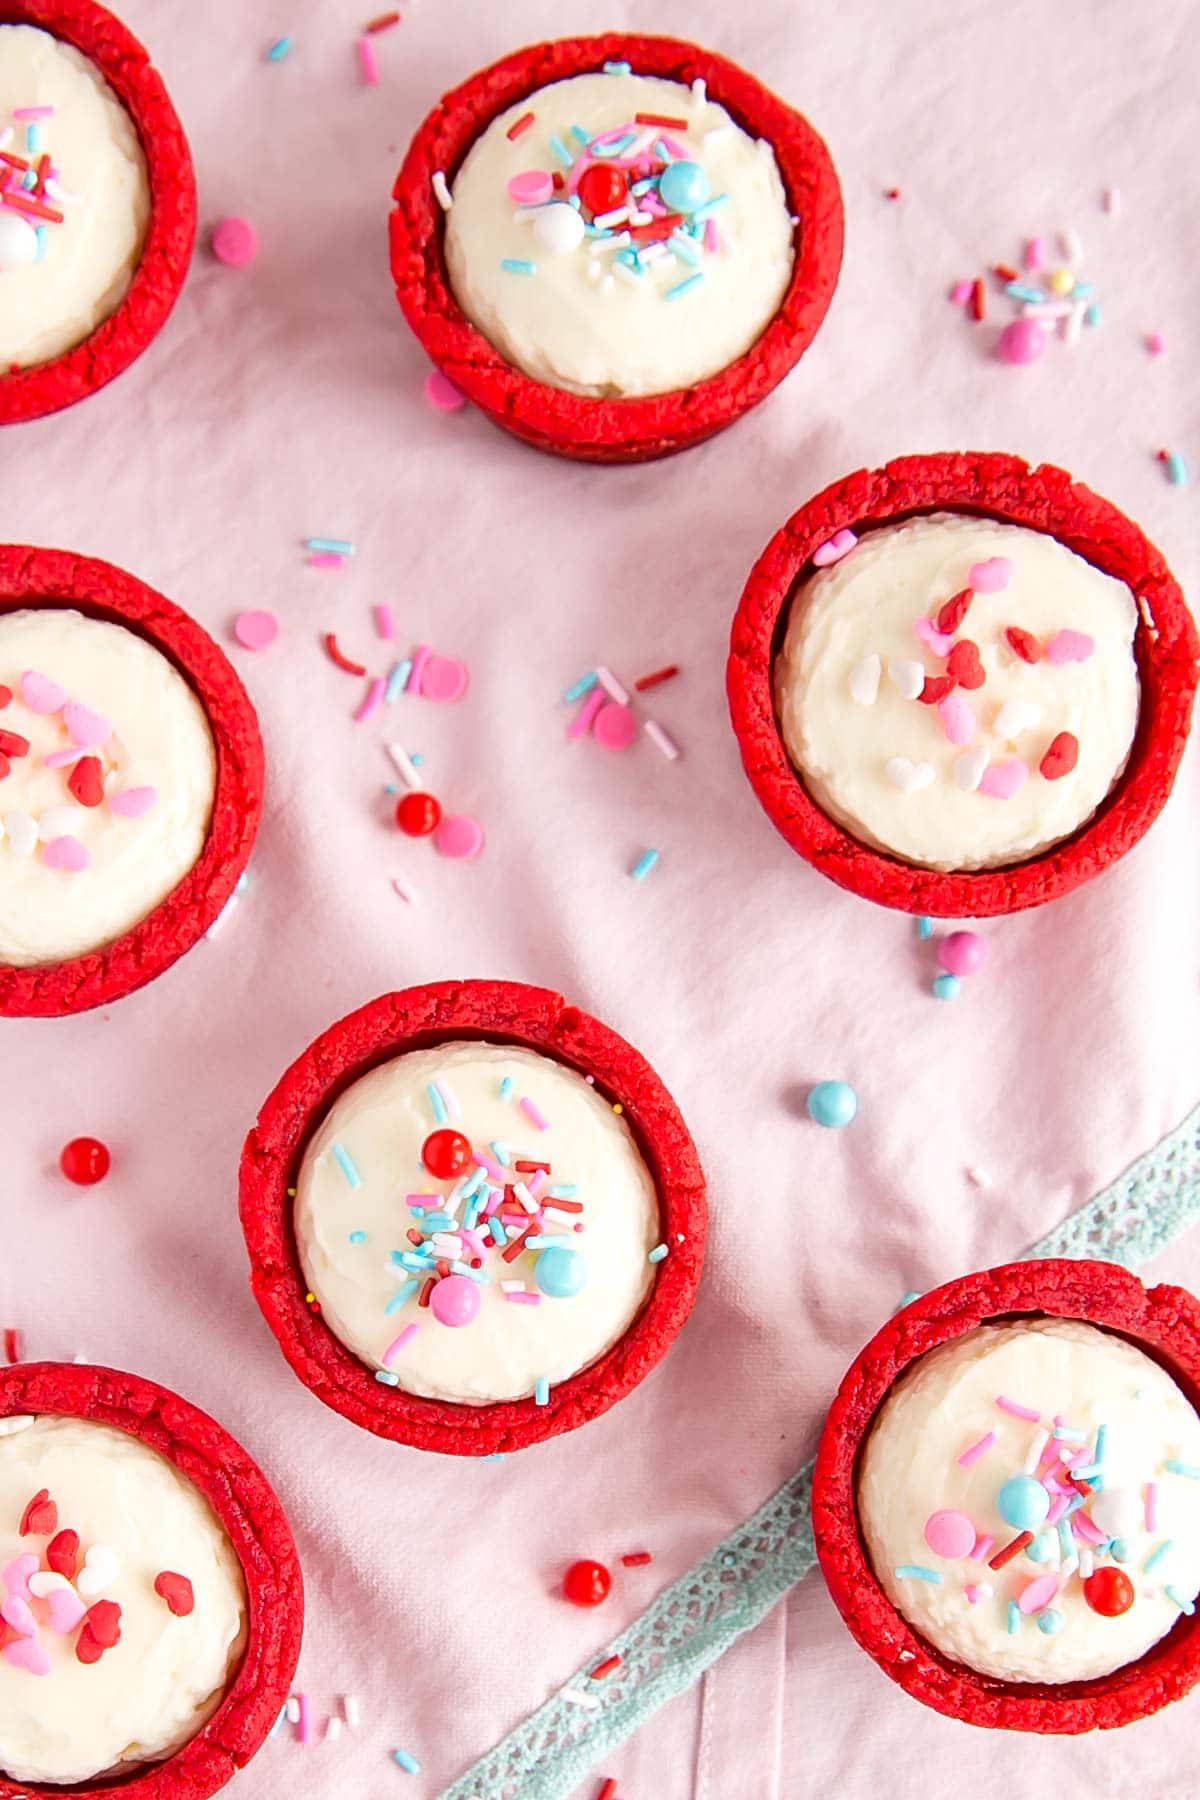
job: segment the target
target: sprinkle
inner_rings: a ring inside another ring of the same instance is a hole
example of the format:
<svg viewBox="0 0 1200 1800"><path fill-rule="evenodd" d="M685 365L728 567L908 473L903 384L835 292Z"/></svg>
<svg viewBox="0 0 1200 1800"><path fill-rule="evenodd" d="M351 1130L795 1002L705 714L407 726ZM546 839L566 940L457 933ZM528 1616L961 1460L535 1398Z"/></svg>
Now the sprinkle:
<svg viewBox="0 0 1200 1800"><path fill-rule="evenodd" d="M330 1715L326 1722L324 1737L326 1741L335 1741L340 1737L344 1723L341 1718L335 1715Z"/></svg>
<svg viewBox="0 0 1200 1800"><path fill-rule="evenodd" d="M597 1696L586 1694L579 1690L572 1687L565 1687L561 1690L562 1698L572 1704L579 1705L591 1710L598 1709L601 1703ZM615 1793L615 1783L601 1791L606 1794Z"/></svg>
<svg viewBox="0 0 1200 1800"><path fill-rule="evenodd" d="M636 691L643 691L660 684L672 678L679 673L679 665L668 665L663 668L636 679L633 685Z"/></svg>
<svg viewBox="0 0 1200 1800"><path fill-rule="evenodd" d="M575 160L572 153L557 135L550 135L548 141L551 149L556 157L565 167L570 168Z"/></svg>
<svg viewBox="0 0 1200 1800"><path fill-rule="evenodd" d="M1020 1533L989 1560L988 1566L994 1570L1002 1568L1010 1561L1033 1540L1033 1532L1025 1531Z"/></svg>
<svg viewBox="0 0 1200 1800"><path fill-rule="evenodd" d="M650 1564L653 1560L652 1554L645 1551L623 1554L620 1559L623 1566L628 1567L638 1567Z"/></svg>
<svg viewBox="0 0 1200 1800"><path fill-rule="evenodd" d="M290 1696L287 1701L284 1709L288 1722L295 1724L299 1718L299 1702L296 1696Z"/></svg>
<svg viewBox="0 0 1200 1800"><path fill-rule="evenodd" d="M374 1378L378 1383L392 1387L397 1387L399 1384L399 1376L384 1369L380 1369L375 1372Z"/></svg>
<svg viewBox="0 0 1200 1800"><path fill-rule="evenodd" d="M1165 463L1168 479L1171 484L1182 486L1187 484L1188 474L1186 465L1182 456L1177 452L1170 452L1163 459Z"/></svg>
<svg viewBox="0 0 1200 1800"><path fill-rule="evenodd" d="M393 1360L418 1331L419 1325L415 1322L407 1325L387 1347L381 1360L385 1366L390 1366Z"/></svg>
<svg viewBox="0 0 1200 1800"><path fill-rule="evenodd" d="M665 290L664 298L670 301L691 290L704 281L705 277L702 271L697 272Z"/></svg>
<svg viewBox="0 0 1200 1800"><path fill-rule="evenodd" d="M367 1241L367 1233L362 1230L356 1230L349 1234L348 1241L353 1244L357 1245Z"/></svg>
<svg viewBox="0 0 1200 1800"><path fill-rule="evenodd" d="M1155 1547L1143 1563L1143 1572L1150 1575L1168 1555L1174 1547L1173 1540L1167 1538Z"/></svg>
<svg viewBox="0 0 1200 1800"><path fill-rule="evenodd" d="M629 694L606 667L598 664L595 674L598 682L609 696L620 705L627 706L629 702Z"/></svg>
<svg viewBox="0 0 1200 1800"><path fill-rule="evenodd" d="M531 127L535 121L535 115L532 111L524 114L515 121L506 131L506 137L511 141L515 141L520 135Z"/></svg>
<svg viewBox="0 0 1200 1800"><path fill-rule="evenodd" d="M1041 304L1046 302L1048 297L1045 290L1019 281L1010 281L1006 286L1004 291L1009 298L1031 303Z"/></svg>
<svg viewBox="0 0 1200 1800"><path fill-rule="evenodd" d="M410 657L394 664L387 678L384 697L386 702L393 703L406 688L413 669L413 662Z"/></svg>
<svg viewBox="0 0 1200 1800"><path fill-rule="evenodd" d="M1086 1441L1086 1434L1082 1429L1072 1428L1056 1419L1053 1432L1054 1439L1066 1442L1082 1443Z"/></svg>
<svg viewBox="0 0 1200 1800"><path fill-rule="evenodd" d="M536 265L533 261L505 257L501 259L500 267L506 272L525 276L532 276L536 274Z"/></svg>
<svg viewBox="0 0 1200 1800"><path fill-rule="evenodd" d="M1165 1469L1171 1472L1195 1481L1200 1481L1200 1465L1191 1464L1175 1459L1167 1459L1164 1464Z"/></svg>
<svg viewBox="0 0 1200 1800"><path fill-rule="evenodd" d="M413 903L416 897L415 891L398 877L391 877L391 883L392 887L399 897L409 903Z"/></svg>
<svg viewBox="0 0 1200 1800"><path fill-rule="evenodd" d="M1010 1599L1007 1606L1007 1630L1009 1635L1016 1635L1020 1630L1022 1618L1018 1602Z"/></svg>
<svg viewBox="0 0 1200 1800"><path fill-rule="evenodd" d="M994 1537L990 1534L985 1533L977 1535L975 1543L970 1553L972 1560L985 1561L994 1544Z"/></svg>
<svg viewBox="0 0 1200 1800"><path fill-rule="evenodd" d="M526 1096L519 1099L519 1107L539 1131L546 1131L549 1127L548 1122L540 1110L532 1100Z"/></svg>
<svg viewBox="0 0 1200 1800"><path fill-rule="evenodd" d="M390 28L400 23L401 16L398 10L392 10L375 18L366 24L364 31L368 34L373 35Z"/></svg>
<svg viewBox="0 0 1200 1800"><path fill-rule="evenodd" d="M895 1567L893 1572L896 1578L917 1580L937 1585L942 1583L942 1574L920 1565L905 1564Z"/></svg>
<svg viewBox="0 0 1200 1800"><path fill-rule="evenodd" d="M660 853L656 848L648 848L642 854L630 872L631 879L641 881L647 876L659 861Z"/></svg>
<svg viewBox="0 0 1200 1800"><path fill-rule="evenodd" d="M1164 1585L1163 1592L1179 1610L1189 1616L1193 1615L1196 1609L1194 1603L1186 1598L1172 1585Z"/></svg>
<svg viewBox="0 0 1200 1800"><path fill-rule="evenodd" d="M1156 1483L1148 1482L1145 1487L1144 1500L1144 1522L1146 1531L1152 1533L1157 1529L1157 1499L1158 1491Z"/></svg>
<svg viewBox="0 0 1200 1800"><path fill-rule="evenodd" d="M378 85L380 76L377 54L370 37L365 35L358 40L358 48L361 67L364 80L367 85Z"/></svg>
<svg viewBox="0 0 1200 1800"><path fill-rule="evenodd" d="M1038 1465L1050 1439L1050 1434L1044 1430L1039 1430L1032 1440L1024 1462L1023 1472L1027 1474L1033 1474Z"/></svg>
<svg viewBox="0 0 1200 1800"><path fill-rule="evenodd" d="M1040 1413L1036 1410L1025 1407L1002 1396L998 1396L995 1401L997 1407L1014 1416L1036 1423L1040 1422Z"/></svg>
<svg viewBox="0 0 1200 1800"><path fill-rule="evenodd" d="M403 1305L417 1290L420 1285L419 1281L413 1277L405 1281L384 1307L384 1314L389 1317L399 1310Z"/></svg>
<svg viewBox="0 0 1200 1800"><path fill-rule="evenodd" d="M311 551L320 551L346 558L351 557L356 553L356 546L353 541L328 538L311 537L305 540L305 547Z"/></svg>
<svg viewBox="0 0 1200 1800"><path fill-rule="evenodd" d="M1080 1481L1090 1481L1103 1472L1102 1464L1096 1463L1091 1463L1086 1466L1077 1468L1072 1472Z"/></svg>
<svg viewBox="0 0 1200 1800"><path fill-rule="evenodd" d="M1155 356L1161 355L1165 352L1166 346L1164 335L1161 331L1156 329L1146 336L1146 347L1149 353Z"/></svg>
<svg viewBox="0 0 1200 1800"><path fill-rule="evenodd" d="M603 74L626 76L631 73L631 65L626 61L608 61L603 64Z"/></svg>
<svg viewBox="0 0 1200 1800"><path fill-rule="evenodd" d="M541 1376L536 1380L534 1395L536 1405L541 1406L548 1404L550 1389L549 1377Z"/></svg>
<svg viewBox="0 0 1200 1800"><path fill-rule="evenodd" d="M653 1248L648 1254L647 1260L652 1264L656 1264L660 1263L666 1259L669 1253L668 1246L664 1243L660 1243Z"/></svg>
<svg viewBox="0 0 1200 1800"><path fill-rule="evenodd" d="M311 1743L312 1736L310 1712L307 1694L301 1693L296 1696L297 1706L297 1738L300 1744L307 1745Z"/></svg>
<svg viewBox="0 0 1200 1800"><path fill-rule="evenodd" d="M3 1332L3 1350L5 1362L10 1365L17 1364L23 1360L23 1351L22 1332L17 1328L5 1328Z"/></svg>
<svg viewBox="0 0 1200 1800"><path fill-rule="evenodd" d="M512 1077L507 1076L502 1079L500 1086L499 1097L503 1100L508 1099L512 1094L514 1085Z"/></svg>
<svg viewBox="0 0 1200 1800"><path fill-rule="evenodd" d="M387 641L395 637L394 619L391 607L386 603L378 603L374 609L375 626L379 636Z"/></svg>
<svg viewBox="0 0 1200 1800"><path fill-rule="evenodd" d="M443 171L439 170L433 174L431 184L436 200L443 211L449 211L453 204L453 198L449 188Z"/></svg>
<svg viewBox="0 0 1200 1800"><path fill-rule="evenodd" d="M341 1696L340 1704L342 1716L347 1726L352 1729L357 1728L361 1720L360 1699L354 1695Z"/></svg>
<svg viewBox="0 0 1200 1800"><path fill-rule="evenodd" d="M351 1189L356 1190L361 1187L362 1183L360 1174L350 1154L340 1142L335 1141L331 1146L331 1152Z"/></svg>
<svg viewBox="0 0 1200 1800"><path fill-rule="evenodd" d="M971 316L975 322L982 322L986 315L986 293L982 278L977 278L972 282L971 301Z"/></svg>
<svg viewBox="0 0 1200 1800"><path fill-rule="evenodd" d="M410 1774L418 1774L421 1769L421 1765L417 1758L404 1748L398 1748L391 1751L392 1759L404 1770Z"/></svg>
<svg viewBox="0 0 1200 1800"><path fill-rule="evenodd" d="M327 552L313 552L309 558L309 566L318 569L341 569L344 565L346 559L342 556Z"/></svg>
<svg viewBox="0 0 1200 1800"><path fill-rule="evenodd" d="M324 634L323 640L326 652L330 659L339 669L356 676L365 676L367 672L365 665L357 663L346 657L339 647L336 635L331 632Z"/></svg>
<svg viewBox="0 0 1200 1800"><path fill-rule="evenodd" d="M614 1653L593 1668L590 1672L590 1680L603 1680L617 1668L621 1665L622 1659L619 1655Z"/></svg>
<svg viewBox="0 0 1200 1800"><path fill-rule="evenodd" d="M644 725L645 733L667 759L673 761L678 759L681 753L679 747L660 724L653 720L647 720Z"/></svg>
<svg viewBox="0 0 1200 1800"><path fill-rule="evenodd" d="M956 1459L961 1467L970 1467L986 1453L996 1441L997 1435L994 1431L990 1431L965 1451Z"/></svg>
<svg viewBox="0 0 1200 1800"><path fill-rule="evenodd" d="M572 703L580 699L597 686L599 676L594 672L590 672L573 683L565 692L562 699L567 703Z"/></svg>
<svg viewBox="0 0 1200 1800"><path fill-rule="evenodd" d="M1106 213L1115 216L1121 212L1121 194L1118 188L1105 189L1102 198L1103 209Z"/></svg>
<svg viewBox="0 0 1200 1800"><path fill-rule="evenodd" d="M268 1735L272 1739L278 1735L287 1721L288 1715L288 1709L286 1703L281 1709Z"/></svg>
<svg viewBox="0 0 1200 1800"><path fill-rule="evenodd" d="M362 700L352 715L353 720L358 723L363 722L372 715L382 702L386 685L383 677L375 677L371 681Z"/></svg>
<svg viewBox="0 0 1200 1800"><path fill-rule="evenodd" d="M13 109L10 117L16 121L42 120L54 116L55 107L48 105L38 105Z"/></svg>

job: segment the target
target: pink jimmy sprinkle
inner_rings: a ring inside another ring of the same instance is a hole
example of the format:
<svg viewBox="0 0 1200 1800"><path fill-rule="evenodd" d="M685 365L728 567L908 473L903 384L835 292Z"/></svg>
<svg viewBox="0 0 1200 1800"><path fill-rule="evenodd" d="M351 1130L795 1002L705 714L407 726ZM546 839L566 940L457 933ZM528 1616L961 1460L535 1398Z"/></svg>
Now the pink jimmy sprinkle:
<svg viewBox="0 0 1200 1800"><path fill-rule="evenodd" d="M424 1192L422 1193L413 1193L406 1195L406 1203L411 1207L419 1205L424 1206L432 1202L440 1201L442 1197L439 1193Z"/></svg>
<svg viewBox="0 0 1200 1800"><path fill-rule="evenodd" d="M657 141L661 142L671 155L679 159L686 160L690 159L692 152L677 139L671 136L662 135Z"/></svg>
<svg viewBox="0 0 1200 1800"><path fill-rule="evenodd" d="M469 1246L473 1253L482 1258L491 1244L486 1245L477 1230L470 1228L462 1227L459 1234L465 1244Z"/></svg>
<svg viewBox="0 0 1200 1800"><path fill-rule="evenodd" d="M606 695L598 683L586 697L567 729L567 737L572 740L577 740L585 735L590 729L596 714L606 700Z"/></svg>
<svg viewBox="0 0 1200 1800"><path fill-rule="evenodd" d="M1086 1543L1095 1546L1108 1543L1108 1538L1083 1512L1078 1511L1071 1516L1071 1524L1074 1535Z"/></svg>
<svg viewBox="0 0 1200 1800"><path fill-rule="evenodd" d="M548 1180L548 1176L544 1170L539 1169L531 1175L527 1184L530 1194L536 1198Z"/></svg>
<svg viewBox="0 0 1200 1800"><path fill-rule="evenodd" d="M296 1695L298 1713L297 1718L297 1738L300 1744L309 1745L312 1740L312 1734L309 1704L307 1695L302 1692Z"/></svg>
<svg viewBox="0 0 1200 1800"><path fill-rule="evenodd" d="M377 53L371 36L363 35L358 42L359 55L364 81L369 85L378 85L380 77Z"/></svg>
<svg viewBox="0 0 1200 1800"><path fill-rule="evenodd" d="M950 299L956 305L965 305L972 295L974 284L972 280L964 279L956 282L951 290Z"/></svg>
<svg viewBox="0 0 1200 1800"><path fill-rule="evenodd" d="M308 559L310 566L320 569L341 569L344 565L346 559L342 556L332 552L313 552Z"/></svg>
<svg viewBox="0 0 1200 1800"><path fill-rule="evenodd" d="M394 619L391 607L386 603L379 603L374 610L376 628L379 636L386 640L393 640L395 635Z"/></svg>
<svg viewBox="0 0 1200 1800"><path fill-rule="evenodd" d="M633 119L620 125L606 130L590 140L591 145L604 146L617 141L633 132L636 133L641 129Z"/></svg>
<svg viewBox="0 0 1200 1800"><path fill-rule="evenodd" d="M414 651L412 661L412 668L404 691L419 694L421 677L430 655L430 651L428 645L420 645Z"/></svg>
<svg viewBox="0 0 1200 1800"><path fill-rule="evenodd" d="M478 1166L482 1167L493 1181L502 1183L504 1179L503 1171L493 1159L480 1151L475 1151L475 1160Z"/></svg>
<svg viewBox="0 0 1200 1800"><path fill-rule="evenodd" d="M988 1433L965 1451L956 1459L961 1467L970 1467L991 1448L996 1441L996 1434L993 1430Z"/></svg>
<svg viewBox="0 0 1200 1800"><path fill-rule="evenodd" d="M570 195L576 191L582 176L588 167L592 166L593 160L585 154L580 156L576 161L567 176L565 192Z"/></svg>
<svg viewBox="0 0 1200 1800"><path fill-rule="evenodd" d="M1052 1501L1045 1520L1048 1525L1055 1525L1063 1517L1070 1502L1070 1497L1066 1494L1061 1494Z"/></svg>
<svg viewBox="0 0 1200 1800"><path fill-rule="evenodd" d="M399 1353L418 1331L419 1323L414 1322L406 1325L388 1346L383 1354L382 1361L384 1367L390 1367L393 1358Z"/></svg>
<svg viewBox="0 0 1200 1800"><path fill-rule="evenodd" d="M1148 1482L1145 1487L1144 1502L1144 1519L1147 1532L1154 1532L1157 1528L1157 1484L1153 1482Z"/></svg>
<svg viewBox="0 0 1200 1800"><path fill-rule="evenodd" d="M1021 1405L1003 1396L998 1396L994 1402L997 1407L1013 1416L1032 1422L1039 1422L1041 1416L1039 1411Z"/></svg>
<svg viewBox="0 0 1200 1800"><path fill-rule="evenodd" d="M980 1597L979 1588L974 1584L966 1584L964 1591L968 1602L973 1605L977 1603Z"/></svg>
<svg viewBox="0 0 1200 1800"><path fill-rule="evenodd" d="M540 1305L541 1294L522 1292L510 1292L505 1295L506 1300L510 1302L529 1305Z"/></svg>
<svg viewBox="0 0 1200 1800"><path fill-rule="evenodd" d="M352 716L355 722L361 723L371 716L382 702L386 684L384 677L375 677L370 683L364 698Z"/></svg>
<svg viewBox="0 0 1200 1800"><path fill-rule="evenodd" d="M540 1132L549 1129L549 1124L547 1120L533 1101L527 1097L522 1097L519 1102L519 1108Z"/></svg>
<svg viewBox="0 0 1200 1800"><path fill-rule="evenodd" d="M994 1544L995 1540L991 1534L977 1534L976 1540L971 1552L971 1559L981 1561L986 1560Z"/></svg>
<svg viewBox="0 0 1200 1800"><path fill-rule="evenodd" d="M18 121L27 121L45 119L54 116L54 106L36 106L14 109L11 114L12 119Z"/></svg>

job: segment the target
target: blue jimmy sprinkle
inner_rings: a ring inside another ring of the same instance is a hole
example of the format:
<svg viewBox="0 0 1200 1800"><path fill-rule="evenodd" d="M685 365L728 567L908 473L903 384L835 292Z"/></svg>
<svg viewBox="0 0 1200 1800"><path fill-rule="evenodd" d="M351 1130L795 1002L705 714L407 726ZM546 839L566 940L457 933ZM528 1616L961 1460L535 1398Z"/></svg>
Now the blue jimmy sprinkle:
<svg viewBox="0 0 1200 1800"><path fill-rule="evenodd" d="M351 1190L358 1190L362 1185L361 1176L350 1154L340 1142L336 1141L331 1145L331 1152Z"/></svg>
<svg viewBox="0 0 1200 1800"><path fill-rule="evenodd" d="M536 264L531 261L506 257L501 259L501 267L505 272L527 276L532 276L536 274Z"/></svg>
<svg viewBox="0 0 1200 1800"><path fill-rule="evenodd" d="M940 1573L920 1565L905 1564L894 1567L894 1574L896 1578L917 1580L936 1585L941 1585L943 1577Z"/></svg>

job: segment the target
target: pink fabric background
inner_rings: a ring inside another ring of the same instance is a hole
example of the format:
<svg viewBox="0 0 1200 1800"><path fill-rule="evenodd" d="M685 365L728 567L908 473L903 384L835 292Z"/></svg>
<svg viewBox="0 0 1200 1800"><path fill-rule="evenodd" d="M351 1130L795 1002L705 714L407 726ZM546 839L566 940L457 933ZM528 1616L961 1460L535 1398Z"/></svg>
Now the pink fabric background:
<svg viewBox="0 0 1200 1800"><path fill-rule="evenodd" d="M215 1413L263 1462L294 1521L310 1591L301 1683L321 1708L342 1690L364 1696L362 1731L308 1751L276 1739L237 1784L246 1797L435 1794L811 1454L824 1405L850 1356L905 1291L1020 1251L1177 1123L1198 1097L1196 755L1151 838L1114 874L1052 909L986 928L993 962L954 1008L934 1004L911 924L848 898L798 864L758 813L740 773L722 698L727 626L749 562L797 502L848 469L910 450L998 447L1064 463L1143 522L1188 587L1198 567L1195 504L1153 461L1161 443L1200 459L1192 341L1200 306L1194 181L1195 10L1184 2L846 3L835 9L582 0L412 0L402 28L379 40L382 86L362 87L352 40L372 4L127 1L124 14L152 47L193 141L204 223L241 211L260 227L259 261L229 272L202 251L166 335L118 385L74 411L7 435L0 533L110 557L162 588L225 641L239 608L274 607L284 637L260 657L232 649L260 709L270 760L270 802L249 891L221 932L153 988L99 1017L4 1026L1 1323L23 1325L31 1354L101 1360L152 1374ZM291 1057L326 1023L388 986L467 973L555 984L634 1040L654 1060L691 1122L711 1179L711 1264L694 1320L662 1370L617 1411L575 1437L500 1464L444 1462L373 1441L312 1401L288 1373L250 1299L235 1206L236 1156L257 1105ZM680 461L618 473L541 460L470 415L438 416L421 398L425 366L390 297L384 235L388 188L410 130L448 84L522 41L612 24L666 30L706 40L768 79L828 136L848 202L847 266L828 324L799 370L757 417ZM1179 1794L1190 1791L1197 1701L1110 1740L996 1744L905 1699L854 1649L815 1577L606 1765L628 1800L780 1800L785 1795ZM1078 228L1106 310L1104 330L1018 374L1000 368L944 297L949 284L1062 224ZM565 741L561 689L600 658L628 678L671 659L685 668L654 709L686 749L671 767L647 743L623 759ZM453 709L408 699L365 728L348 722L361 688L323 658L320 631L384 669L368 608L392 604L402 636L469 659L472 688ZM448 864L386 825L384 738L425 752L432 786L485 823L489 847L476 866ZM552 1597L566 1560L648 1547L656 1556L592 1616ZM117 1161L103 1188L77 1194L55 1175L57 1147L81 1130L107 1138ZM803 1120L804 1088L825 1075L854 1080L862 1110L852 1131L826 1135ZM303 566L305 533L351 535L360 555L340 576ZM1200 1286L1194 1241L1156 1272ZM426 1772L412 1782L386 1761L395 1743L415 1750ZM624 872L651 842L663 861L642 886ZM261 59L281 31L297 41L282 67ZM1123 188L1122 218L1098 209L1107 184ZM1170 348L1154 362L1140 335L1158 327ZM390 890L395 873L419 890L410 908Z"/></svg>

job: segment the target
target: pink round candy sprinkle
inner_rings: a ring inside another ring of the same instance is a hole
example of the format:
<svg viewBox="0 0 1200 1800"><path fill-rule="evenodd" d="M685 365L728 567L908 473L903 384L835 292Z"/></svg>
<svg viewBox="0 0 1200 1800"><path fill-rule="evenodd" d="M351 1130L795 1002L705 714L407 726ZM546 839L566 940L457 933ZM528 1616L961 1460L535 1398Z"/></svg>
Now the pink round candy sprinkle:
<svg viewBox="0 0 1200 1800"><path fill-rule="evenodd" d="M924 1525L924 1540L933 1553L948 1559L957 1559L969 1555L976 1541L976 1532L969 1518L961 1512L949 1508L932 1513Z"/></svg>
<svg viewBox="0 0 1200 1800"><path fill-rule="evenodd" d="M466 398L452 381L440 369L433 369L427 376L424 383L424 394L427 402L437 410L443 412L451 412L461 409L466 403Z"/></svg>
<svg viewBox="0 0 1200 1800"><path fill-rule="evenodd" d="M430 1309L441 1324L451 1327L461 1327L470 1324L478 1316L481 1306L480 1288L469 1277L452 1274L437 1282L429 1297Z"/></svg>
<svg viewBox="0 0 1200 1800"><path fill-rule="evenodd" d="M223 218L215 227L211 237L212 252L219 261L230 267L243 267L254 259L258 250L258 235L256 229L247 219L237 216Z"/></svg>
<svg viewBox="0 0 1200 1800"><path fill-rule="evenodd" d="M86 847L72 835L64 835L50 840L44 847L42 857L44 864L50 868L76 873L86 870L90 864L90 854Z"/></svg>
<svg viewBox="0 0 1200 1800"><path fill-rule="evenodd" d="M48 715L61 710L66 704L68 697L67 692L56 682L37 671L29 670L21 675L19 685L25 704L37 714Z"/></svg>
<svg viewBox="0 0 1200 1800"><path fill-rule="evenodd" d="M637 733L636 723L631 707L614 702L601 706L594 719L593 733L597 741L605 748L611 751L622 751L628 749L635 740Z"/></svg>
<svg viewBox="0 0 1200 1800"><path fill-rule="evenodd" d="M64 720L73 746L77 748L97 748L103 745L112 734L112 727L108 720L77 701L69 700L64 707Z"/></svg>
<svg viewBox="0 0 1200 1800"><path fill-rule="evenodd" d="M249 610L238 614L234 621L233 630L237 642L245 648L257 651L269 647L277 638L279 631L279 621L272 612L265 610Z"/></svg>
<svg viewBox="0 0 1200 1800"><path fill-rule="evenodd" d="M420 693L433 700L451 702L457 700L466 690L469 680L467 666L457 659L431 654L425 659L420 676Z"/></svg>
<svg viewBox="0 0 1200 1800"><path fill-rule="evenodd" d="M967 700L960 693L954 692L938 703L938 711L945 734L949 742L957 746L963 746L970 742L976 727L975 713Z"/></svg>
<svg viewBox="0 0 1200 1800"><path fill-rule="evenodd" d="M1001 591L1011 583L1014 571L1011 559L999 555L972 565L968 574L968 583L975 593L987 593Z"/></svg>
<svg viewBox="0 0 1200 1800"><path fill-rule="evenodd" d="M531 170L518 173L507 182L508 197L518 205L540 205L550 200L554 192L553 179L551 173L541 170Z"/></svg>
<svg viewBox="0 0 1200 1800"><path fill-rule="evenodd" d="M1034 1578L1023 1590L1018 1601L1020 1611L1024 1614L1035 1613L1045 1608L1055 1598L1062 1584L1061 1576L1055 1573L1051 1573Z"/></svg>
<svg viewBox="0 0 1200 1800"><path fill-rule="evenodd" d="M1046 333L1039 322L1032 318L1020 318L1009 323L1001 333L997 347L997 353L1000 359L1011 365L1023 365L1037 360L1043 353L1046 346Z"/></svg>
<svg viewBox="0 0 1200 1800"><path fill-rule="evenodd" d="M1054 665L1062 665L1072 662L1082 662L1088 660L1095 653L1095 641L1090 635L1071 629L1063 629L1053 635L1046 645L1045 653L1047 661Z"/></svg>
<svg viewBox="0 0 1200 1800"><path fill-rule="evenodd" d="M472 860L481 853L484 843L484 833L477 821L466 815L450 815L442 818L435 835L435 846L442 855L452 859Z"/></svg>
<svg viewBox="0 0 1200 1800"><path fill-rule="evenodd" d="M949 934L940 940L937 951L937 958L940 968L951 975L965 977L981 971L987 963L988 951L986 942L976 931L960 930Z"/></svg>
<svg viewBox="0 0 1200 1800"><path fill-rule="evenodd" d="M142 816L153 807L157 799L157 790L152 786L140 786L121 790L108 796L108 804L110 811L119 817L134 819Z"/></svg>

